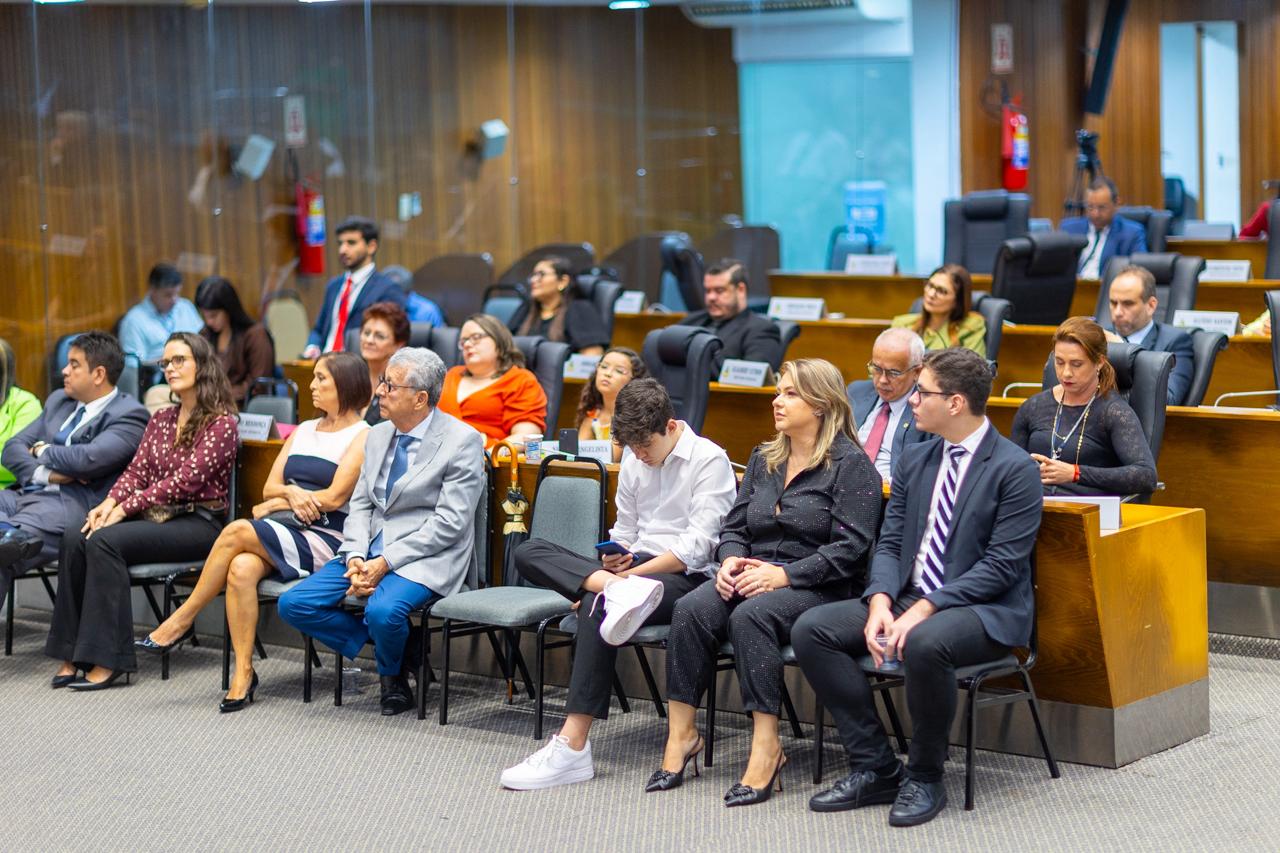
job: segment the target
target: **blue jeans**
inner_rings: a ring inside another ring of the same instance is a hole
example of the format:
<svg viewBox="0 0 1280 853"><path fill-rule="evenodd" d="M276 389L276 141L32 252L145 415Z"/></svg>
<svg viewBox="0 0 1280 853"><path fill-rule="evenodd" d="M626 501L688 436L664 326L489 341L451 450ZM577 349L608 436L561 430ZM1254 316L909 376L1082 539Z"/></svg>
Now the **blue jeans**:
<svg viewBox="0 0 1280 853"><path fill-rule="evenodd" d="M362 616L341 609L350 582L344 575L346 568L342 557L335 557L279 599L278 610L282 619L305 634L311 636L348 658L355 658L368 642L374 642L378 673L384 677L400 674L409 629L408 614L424 605L434 594L428 587L390 572L383 577L367 601Z"/></svg>

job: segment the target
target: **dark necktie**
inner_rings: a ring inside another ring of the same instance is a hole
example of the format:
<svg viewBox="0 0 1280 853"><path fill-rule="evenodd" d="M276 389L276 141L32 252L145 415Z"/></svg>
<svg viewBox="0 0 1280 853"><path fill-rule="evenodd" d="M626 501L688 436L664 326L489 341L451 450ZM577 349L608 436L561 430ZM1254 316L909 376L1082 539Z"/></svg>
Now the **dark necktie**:
<svg viewBox="0 0 1280 853"><path fill-rule="evenodd" d="M408 469L408 450L412 437L406 434L401 434L396 437L397 442L391 467L388 474L384 494L384 504L389 500L395 485ZM367 559L373 559L381 555L383 550L383 532L379 530L370 545L368 550Z"/></svg>
<svg viewBox="0 0 1280 853"><path fill-rule="evenodd" d="M68 440L83 420L86 410L85 405L78 405L72 417L58 432L55 436L53 443L57 445L66 445Z"/></svg>
<svg viewBox="0 0 1280 853"><path fill-rule="evenodd" d="M968 452L963 446L955 445L949 451L949 461L942 490L939 496L925 556L925 567L921 574L920 585L925 595L942 587L944 574L943 562L957 490L959 460Z"/></svg>

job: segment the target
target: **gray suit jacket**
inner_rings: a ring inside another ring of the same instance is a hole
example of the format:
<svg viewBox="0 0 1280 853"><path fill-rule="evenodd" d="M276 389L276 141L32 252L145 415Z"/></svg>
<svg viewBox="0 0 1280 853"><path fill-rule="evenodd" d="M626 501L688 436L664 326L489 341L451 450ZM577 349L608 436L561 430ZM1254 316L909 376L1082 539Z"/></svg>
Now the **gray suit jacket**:
<svg viewBox="0 0 1280 853"><path fill-rule="evenodd" d="M922 432L916 428L913 411L907 406L892 437L890 468L891 476L896 475L902 451L906 445L929 440L933 438L931 434ZM857 430L874 406L880 401L872 380L857 380L847 386L847 395L854 414L854 429Z"/></svg>
<svg viewBox="0 0 1280 853"><path fill-rule="evenodd" d="M970 463L956 499L951 528L943 558L944 586L925 597L939 609L961 606L972 607L991 639L1009 647L1025 646L1029 640L1033 614L1030 562L1042 515L1043 499L1038 467L1028 454L990 427ZM895 600L911 585L913 565L924 535L935 481L941 464L943 440L935 440L906 447L891 493L870 570L870 580L863 599L882 592Z"/></svg>
<svg viewBox="0 0 1280 853"><path fill-rule="evenodd" d="M133 397L122 392L95 418L73 435L70 446L50 445L39 460L30 455L30 448L39 441L52 442L62 424L73 412L77 403L61 389L50 395L40 417L5 443L0 460L16 477L20 485L27 485L39 465L75 478L77 482L61 485L56 494L42 492L25 495L20 499L24 515L30 515L34 503L47 502L50 519L56 519L61 526L47 532L54 533L71 526L80 527L89 509L102 501L118 476L131 460L139 445L149 417L148 411Z"/></svg>
<svg viewBox="0 0 1280 853"><path fill-rule="evenodd" d="M475 562L474 521L478 501L482 499L486 464L483 435L459 420L436 409L412 465L382 502L375 495L375 485L395 433L395 426L387 420L373 427L368 435L360 478L351 499L340 554L344 557L367 554L370 541L382 530L385 557L394 571L406 579L425 585L439 596L458 592Z"/></svg>

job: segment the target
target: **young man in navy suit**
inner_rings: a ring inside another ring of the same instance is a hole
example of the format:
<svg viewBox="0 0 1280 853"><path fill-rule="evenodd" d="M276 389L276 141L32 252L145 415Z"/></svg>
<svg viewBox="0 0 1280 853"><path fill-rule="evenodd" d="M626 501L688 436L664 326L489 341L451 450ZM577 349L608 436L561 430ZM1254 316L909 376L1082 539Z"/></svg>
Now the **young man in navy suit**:
<svg viewBox="0 0 1280 853"><path fill-rule="evenodd" d="M809 801L814 811L839 811L876 803L890 803L889 824L905 827L930 821L946 806L943 771L956 704L955 668L998 659L1029 640L1034 615L1030 567L1043 504L1037 465L1018 447L997 433L984 414L992 379L986 360L967 349L951 348L929 354L910 400L919 428L940 437L904 449L871 565L869 582L861 600L831 603L809 610L792 628L792 641L798 661L821 701L835 719L853 772ZM869 652L878 667L888 656L901 661L913 734L905 771L890 745L874 706L870 685L855 660Z"/></svg>
<svg viewBox="0 0 1280 853"><path fill-rule="evenodd" d="M343 351L346 331L359 328L365 309L377 302L390 301L403 306L406 299L405 291L375 269L374 256L378 248L378 227L372 220L352 216L340 223L335 230L338 246L339 259L346 272L330 281L326 286L324 301L302 356L306 358L315 358L324 352Z"/></svg>
<svg viewBox="0 0 1280 853"><path fill-rule="evenodd" d="M924 341L912 329L892 328L881 333L876 340L867 367L871 379L854 381L847 386L846 392L852 408L859 441L885 482L890 482L904 446L932 438L916 428L914 416L909 405L909 398L919 376L926 352Z"/></svg>
<svg viewBox="0 0 1280 853"><path fill-rule="evenodd" d="M1109 260L1116 255L1125 256L1148 251L1145 227L1116 214L1120 199L1115 184L1107 177L1097 177L1090 185L1086 194L1085 217L1065 218L1059 227L1064 232L1086 236L1089 241L1080 256L1079 277L1089 279L1099 279Z"/></svg>
<svg viewBox="0 0 1280 853"><path fill-rule="evenodd" d="M1142 266L1129 265L1114 277L1109 289L1110 320L1115 332L1108 334L1109 339L1136 344L1143 349L1159 352L1172 352L1175 356L1174 366L1168 382L1167 405L1183 405L1194 373L1194 347L1190 335L1183 329L1157 322L1154 317L1158 304L1154 274Z"/></svg>

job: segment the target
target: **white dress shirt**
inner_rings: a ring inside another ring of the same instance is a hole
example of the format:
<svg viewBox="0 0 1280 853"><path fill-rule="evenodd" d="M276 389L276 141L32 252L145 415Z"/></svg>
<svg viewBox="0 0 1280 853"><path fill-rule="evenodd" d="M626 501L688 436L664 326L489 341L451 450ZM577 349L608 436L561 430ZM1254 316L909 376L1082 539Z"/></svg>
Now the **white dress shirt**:
<svg viewBox="0 0 1280 853"><path fill-rule="evenodd" d="M737 489L736 479L725 451L709 439L699 436L681 420L682 432L674 448L660 466L652 467L641 462L627 448L621 462L616 499L617 519L609 534L613 540L626 543L633 552L661 555L669 550L686 566L686 573L713 575L718 567L713 558L723 520L733 503Z"/></svg>
<svg viewBox="0 0 1280 853"><path fill-rule="evenodd" d="M341 342L336 340L339 313L342 302L342 290L345 286L345 275L339 287L338 294L332 307L329 332L321 352L332 352L340 347ZM368 280L374 272L375 266L374 262L369 262L350 274L352 279L352 287L349 297L349 307L354 308L359 296ZM349 312L346 331L350 330L352 322L359 323L359 318L353 317Z"/></svg>
<svg viewBox="0 0 1280 853"><path fill-rule="evenodd" d="M1100 264L1105 243L1110 231L1110 225L1100 231L1090 225L1088 231L1089 242L1085 247L1080 268L1078 274L1080 278L1093 279L1100 279Z"/></svg>
<svg viewBox="0 0 1280 853"><path fill-rule="evenodd" d="M911 395L907 393L897 400L887 403L877 395L877 405L872 407L857 432L859 442L865 447L880 409L885 405L889 406L890 414L885 433L876 457L873 461L876 468L885 482L890 482L891 475L892 448L896 431L900 427L903 416L908 407L908 399Z"/></svg>
<svg viewBox="0 0 1280 853"><path fill-rule="evenodd" d="M422 440L434 415L435 409L408 433L402 433L397 430L394 434L379 471L374 490L375 498L386 503L386 485L395 456L395 452L400 436L407 435L411 438L407 450L408 463L406 468L406 472L413 467Z"/></svg>
<svg viewBox="0 0 1280 853"><path fill-rule="evenodd" d="M83 407L84 416L74 430L68 434L64 446L69 446L74 435L81 431L111 403L119 393L118 389L114 388L111 392L87 404L78 403L69 416L59 425L58 432L65 428ZM43 465L39 465L32 474L31 483L43 485L51 489L57 489L56 484L49 484L50 469ZM44 454L44 447L37 455L37 460Z"/></svg>
<svg viewBox="0 0 1280 853"><path fill-rule="evenodd" d="M957 445L943 440L942 459L933 487L930 507L912 571L912 584L919 588L922 573L924 569L929 540L940 501L947 470L950 464L950 450ZM964 480L977 448L991 427L989 420L984 418L983 423L972 433L958 444L968 451L960 458L957 468L956 497L960 494ZM953 512L952 523L947 537L954 536L956 519Z"/></svg>

